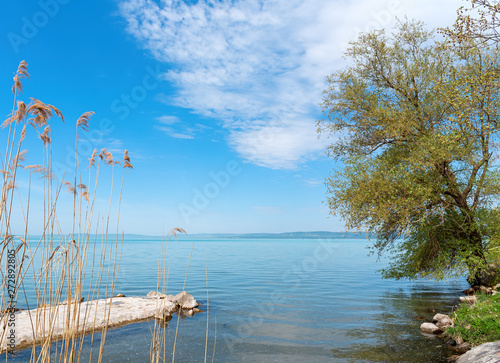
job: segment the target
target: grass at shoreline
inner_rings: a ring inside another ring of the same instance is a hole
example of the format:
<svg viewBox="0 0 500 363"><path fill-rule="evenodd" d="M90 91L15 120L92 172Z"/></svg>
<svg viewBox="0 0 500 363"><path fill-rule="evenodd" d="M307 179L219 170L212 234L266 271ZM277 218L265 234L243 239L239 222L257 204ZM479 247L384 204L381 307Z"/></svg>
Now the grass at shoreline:
<svg viewBox="0 0 500 363"><path fill-rule="evenodd" d="M469 342L473 346L500 340L500 294L493 295L477 294L477 302L472 305L463 302L458 309L449 316L455 321L455 327L446 329L448 333L455 338L460 337L465 341Z"/></svg>

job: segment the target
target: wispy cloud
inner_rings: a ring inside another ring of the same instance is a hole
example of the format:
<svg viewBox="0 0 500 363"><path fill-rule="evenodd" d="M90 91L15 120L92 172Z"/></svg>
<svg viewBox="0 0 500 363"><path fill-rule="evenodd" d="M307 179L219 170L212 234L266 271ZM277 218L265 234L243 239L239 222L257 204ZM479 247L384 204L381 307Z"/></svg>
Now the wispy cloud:
<svg viewBox="0 0 500 363"><path fill-rule="evenodd" d="M178 132L173 129L174 128L161 126L156 126L156 130L157 129L165 133L171 137L181 139L194 139L194 135L185 133Z"/></svg>
<svg viewBox="0 0 500 363"><path fill-rule="evenodd" d="M306 185L310 186L311 187L317 187L325 183L324 182L324 181L313 178L305 180Z"/></svg>
<svg viewBox="0 0 500 363"><path fill-rule="evenodd" d="M432 25L445 25L443 17L452 20L458 7L463 3L459 0L430 1L394 0L387 1L359 0L354 1L340 0L241 0L227 1L201 0L190 4L177 0L127 0L120 4L121 15L128 21L128 30L157 60L168 63L172 66L165 76L179 90L175 97L164 101L216 119L229 131L229 143L243 158L255 164L272 168L293 168L321 154L327 140L318 140L315 130L315 120L320 117L318 105L321 101L321 93L325 86L325 77L343 65L342 54L347 44L359 32L390 26L396 16L408 15L430 21ZM176 133L167 126L162 130L171 136ZM178 133L188 138L189 134Z"/></svg>
<svg viewBox="0 0 500 363"><path fill-rule="evenodd" d="M181 139L194 139L195 135L194 130L181 121L178 117L169 115L163 115L154 119L158 122L155 126L156 129L161 131L171 137Z"/></svg>
<svg viewBox="0 0 500 363"><path fill-rule="evenodd" d="M167 125L172 125L180 122L179 118L175 116L165 115L155 118L160 124Z"/></svg>

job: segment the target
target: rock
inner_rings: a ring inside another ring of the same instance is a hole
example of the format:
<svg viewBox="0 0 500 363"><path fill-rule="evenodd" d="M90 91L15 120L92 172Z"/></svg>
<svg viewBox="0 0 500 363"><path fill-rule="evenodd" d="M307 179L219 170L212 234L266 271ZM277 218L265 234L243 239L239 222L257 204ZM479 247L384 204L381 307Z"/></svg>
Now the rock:
<svg viewBox="0 0 500 363"><path fill-rule="evenodd" d="M196 313L204 312L200 309L198 308L194 308L192 309L193 313L197 314Z"/></svg>
<svg viewBox="0 0 500 363"><path fill-rule="evenodd" d="M58 304L60 305L67 305L68 303L68 299L66 299L62 302ZM85 298L83 297L79 299L80 304L82 301L83 303ZM75 301L75 299L73 299L72 298L71 303L74 303Z"/></svg>
<svg viewBox="0 0 500 363"><path fill-rule="evenodd" d="M464 341L460 336L452 339L454 340L456 346L460 345L464 343Z"/></svg>
<svg viewBox="0 0 500 363"><path fill-rule="evenodd" d="M449 362L456 362L460 357L460 355L453 355L447 358L448 363Z"/></svg>
<svg viewBox="0 0 500 363"><path fill-rule="evenodd" d="M468 295L472 295L477 291L477 287L473 287L469 288L463 291L464 294Z"/></svg>
<svg viewBox="0 0 500 363"><path fill-rule="evenodd" d="M153 291L147 292L149 293L145 296L148 298L156 298L158 294L158 292L151 290Z"/></svg>
<svg viewBox="0 0 500 363"><path fill-rule="evenodd" d="M172 302L178 304L181 308L186 309L192 309L198 306L199 305L193 297L193 296L186 292L187 291L182 291L182 292L178 294L173 297Z"/></svg>
<svg viewBox="0 0 500 363"><path fill-rule="evenodd" d="M432 334L438 334L442 332L441 328L440 328L434 324L426 322L421 324L420 328L422 332Z"/></svg>
<svg viewBox="0 0 500 363"><path fill-rule="evenodd" d="M437 313L439 314L435 314L433 318L433 323L437 322L443 319L448 318L448 315Z"/></svg>
<svg viewBox="0 0 500 363"><path fill-rule="evenodd" d="M54 341L64 337L67 332L67 327L75 323L74 328L78 335L92 334L96 331L108 328L121 326L134 322L143 321L157 316L156 322L161 326L167 326L168 316L179 307L167 299L149 299L145 297L129 297L107 298L82 302L78 309L74 309L76 304L57 305L15 312L16 342L16 349L23 349L36 344L43 344L50 335L54 336ZM9 349L6 338L0 341L0 354ZM7 325L0 324L0 336L8 337ZM36 321L45 321L45 324L35 324ZM68 314L70 310L77 315Z"/></svg>
<svg viewBox="0 0 500 363"><path fill-rule="evenodd" d="M152 299L164 299L168 296L167 295L159 292L154 291L150 291L147 295L146 297Z"/></svg>
<svg viewBox="0 0 500 363"><path fill-rule="evenodd" d="M452 348L457 352L457 353L462 354L466 353L469 349L470 351L470 344L466 342L464 342Z"/></svg>
<svg viewBox="0 0 500 363"><path fill-rule="evenodd" d="M441 320L434 324L440 328L444 329L443 330L449 327L453 327L455 326L453 321L452 319L448 317L449 318Z"/></svg>
<svg viewBox="0 0 500 363"><path fill-rule="evenodd" d="M483 344L473 348L469 351L459 358L458 363L496 363L500 362L500 341Z"/></svg>
<svg viewBox="0 0 500 363"><path fill-rule="evenodd" d="M477 301L477 297L474 295L469 296L459 297L459 301L462 302L475 303Z"/></svg>
<svg viewBox="0 0 500 363"><path fill-rule="evenodd" d="M494 291L494 289L490 287L482 286L481 285L479 291L484 294L492 294Z"/></svg>
<svg viewBox="0 0 500 363"><path fill-rule="evenodd" d="M2 311L2 314L6 314L12 312L22 311L25 309L19 308L14 308L10 307L12 308L7 308Z"/></svg>
<svg viewBox="0 0 500 363"><path fill-rule="evenodd" d="M155 315L156 320L157 319L161 319L165 320L171 317L173 312L174 314L178 309L176 304L168 300L164 299L162 299L162 301Z"/></svg>
<svg viewBox="0 0 500 363"><path fill-rule="evenodd" d="M116 297L127 297L123 294L118 294L116 295L114 296Z"/></svg>
<svg viewBox="0 0 500 363"><path fill-rule="evenodd" d="M449 327L453 327L454 325L453 321L448 315L442 314L436 314L433 318L433 323L438 327L443 329Z"/></svg>
<svg viewBox="0 0 500 363"><path fill-rule="evenodd" d="M497 295L495 294L500 293L500 283L492 287L493 292L492 295Z"/></svg>

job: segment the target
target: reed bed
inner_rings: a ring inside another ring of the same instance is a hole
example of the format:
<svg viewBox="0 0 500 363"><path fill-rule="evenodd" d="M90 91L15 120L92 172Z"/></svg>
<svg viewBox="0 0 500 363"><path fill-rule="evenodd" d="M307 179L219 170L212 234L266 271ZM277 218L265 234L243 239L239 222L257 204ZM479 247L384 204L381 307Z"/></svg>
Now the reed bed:
<svg viewBox="0 0 500 363"><path fill-rule="evenodd" d="M22 60L14 76L12 112L1 126L6 135L5 154L0 156L2 185L0 203L0 271L2 283L0 297L1 323L7 326L9 317L20 306L27 309L38 308L31 318L33 344L21 347L31 349L30 363L75 363L84 359L82 353L84 341L90 345L89 361L102 362L109 322L110 310L115 290L123 245L123 235L120 231L120 211L125 173L133 168L127 149L121 161L116 161L108 149L96 150L81 164L78 149L81 135L89 130L89 124L94 112L85 112L75 121L74 167L57 176L54 169L52 129L65 122L62 112L54 106L34 98L26 102L22 100L23 80L29 78L27 63ZM166 352L166 328L168 321L156 321L152 330L150 353L150 363L165 362L169 354L175 362L175 349L179 327L178 318L172 352ZM161 258L158 267L157 291L167 294L169 273L167 262L167 249L169 241L177 238L177 233L187 233L181 228L173 228L164 239ZM84 300L107 299L99 309L105 313L103 322L96 312L85 311L81 322L80 302ZM57 312L65 306L64 328L62 334L53 334ZM208 275L206 271L207 287L205 361L207 361L209 328ZM32 210L36 210L36 226L41 225L38 238L29 235ZM102 190L108 201L105 213L96 212L96 200L103 200ZM23 148L29 139L30 147L37 137L38 148L29 152ZM1 351L6 361L17 348ZM89 333L78 327L89 323L93 327ZM59 219L61 213L72 216L69 227L66 218ZM8 340L8 329L4 329L0 341ZM184 281L185 288L191 260L190 256ZM28 164L31 154L37 162ZM215 340L211 360L215 358ZM104 172L106 184L101 186ZM118 184L114 175L120 175ZM46 329L51 333L42 334Z"/></svg>
<svg viewBox="0 0 500 363"><path fill-rule="evenodd" d="M89 122L94 112L85 112L75 122L75 164L72 171L66 170L61 177L54 173L52 129L65 121L62 112L54 106L34 98L26 102L22 100L23 79L30 78L26 62L22 60L14 77L12 113L2 124L6 139L5 153L1 158L3 164L1 170L2 185L0 203L0 231L1 241L0 260L2 283L0 299L2 323L6 325L9 314L17 310L20 305L29 309L48 307L55 307L50 309L39 309L31 318L33 340L30 362L80 362L85 334L77 326L91 322L95 328L88 338L98 362L102 361L108 321L104 322L103 329L97 324L95 315L84 313L84 322L80 321L80 301L84 299L111 298L106 306L101 307L108 317L117 277L123 238L119 233L119 213L125 172L133 168L126 149L121 162L115 160L111 152L103 149L99 152L95 149L87 162L81 164L78 149L80 135L89 130ZM110 177L107 213L96 216L95 208L100 175L106 167ZM64 300L66 307L63 336L44 335L40 333L46 329L53 331L56 313ZM33 150L38 163L28 164L29 154L24 145L29 138L38 137L40 150ZM43 218L42 227L37 238L30 237L30 215L36 210L36 218ZM58 217L62 199L67 199L64 212L68 213L68 204L72 215L71 226L61 225ZM121 180L119 184L118 202L113 203L113 193L117 168L121 166ZM99 347L93 347L94 334L101 334ZM111 236L110 227L116 223L116 236ZM7 361L12 348L2 353ZM4 330L2 342L9 330ZM15 221L22 221L22 227Z"/></svg>

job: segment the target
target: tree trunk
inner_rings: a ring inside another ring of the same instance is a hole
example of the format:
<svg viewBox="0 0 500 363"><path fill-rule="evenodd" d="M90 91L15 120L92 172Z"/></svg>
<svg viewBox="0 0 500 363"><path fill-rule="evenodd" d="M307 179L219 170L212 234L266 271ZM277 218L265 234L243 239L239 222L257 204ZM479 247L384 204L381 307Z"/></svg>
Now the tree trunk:
<svg viewBox="0 0 500 363"><path fill-rule="evenodd" d="M466 264L469 271L469 276L467 280L472 286L487 285L491 278L491 274L488 270L488 264L484 252L481 235L473 223L467 223L472 227L469 231L468 245L466 249L471 252L470 257L466 260Z"/></svg>

